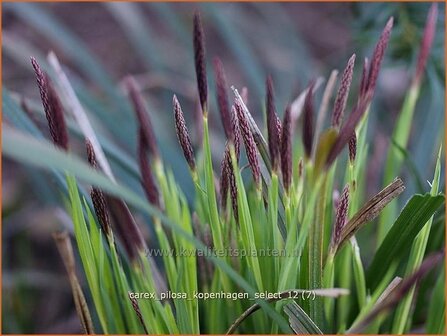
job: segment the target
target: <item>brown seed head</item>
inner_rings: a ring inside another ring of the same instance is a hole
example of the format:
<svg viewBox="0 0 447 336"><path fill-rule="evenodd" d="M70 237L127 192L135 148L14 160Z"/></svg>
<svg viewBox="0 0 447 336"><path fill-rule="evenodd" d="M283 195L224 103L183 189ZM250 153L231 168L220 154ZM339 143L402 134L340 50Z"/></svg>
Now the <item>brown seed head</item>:
<svg viewBox="0 0 447 336"><path fill-rule="evenodd" d="M220 183L220 193L221 209L226 210L227 199L229 187L229 172L228 161L226 156L226 152L225 150L224 155L224 156L221 162L221 166Z"/></svg>
<svg viewBox="0 0 447 336"><path fill-rule="evenodd" d="M285 190L289 191L292 179L292 128L291 113L291 109L290 105L288 105L285 112L283 124L282 128L281 145L281 166L283 182Z"/></svg>
<svg viewBox="0 0 447 336"><path fill-rule="evenodd" d="M351 219L344 225L343 225L334 249L335 252L346 242L364 225L377 217L386 205L387 205L395 198L403 192L405 188L401 178L396 178L395 180L363 205Z"/></svg>
<svg viewBox="0 0 447 336"><path fill-rule="evenodd" d="M95 212L100 224L103 231L106 235L110 235L111 229L109 213L106 201L104 194L101 189L95 188L97 187L92 187L90 194L93 204Z"/></svg>
<svg viewBox="0 0 447 336"><path fill-rule="evenodd" d="M137 299L133 296L131 291L128 291L128 296L131 302L132 306L139 321L142 326L145 333L145 334L149 334L149 332L144 322L144 321Z"/></svg>
<svg viewBox="0 0 447 336"><path fill-rule="evenodd" d="M42 71L39 65L34 57L31 57L31 63L35 72L42 103L45 113L53 143L62 149L68 151L68 135L65 122L62 105L48 75Z"/></svg>
<svg viewBox="0 0 447 336"><path fill-rule="evenodd" d="M424 71L434 38L435 33L436 29L436 22L438 14L438 7L437 3L433 3L429 11L427 18L425 27L418 58L414 80L415 83L419 83L422 77Z"/></svg>
<svg viewBox="0 0 447 336"><path fill-rule="evenodd" d="M237 190L236 179L234 173L231 157L230 146L228 141L225 148L224 157L221 164L221 178L220 182L222 209L226 210L226 203L227 199L228 191L230 192L230 196L233 212L237 223L238 220L238 213L237 194Z"/></svg>
<svg viewBox="0 0 447 336"><path fill-rule="evenodd" d="M357 137L355 131L350 138L348 144L349 154L349 158L351 163L354 163L355 161L357 149Z"/></svg>
<svg viewBox="0 0 447 336"><path fill-rule="evenodd" d="M123 244L127 254L132 261L137 260L140 252L147 250L147 246L141 231L127 205L123 200L107 195L106 198L113 219L114 227Z"/></svg>
<svg viewBox="0 0 447 336"><path fill-rule="evenodd" d="M313 144L314 126L313 115L314 111L313 104L313 90L315 82L311 82L308 92L305 98L303 109L303 130L302 134L304 147L306 156L310 159Z"/></svg>
<svg viewBox="0 0 447 336"><path fill-rule="evenodd" d="M274 99L274 92L272 79L269 75L266 82L266 87L267 95L266 99L267 119L268 141L269 150L272 167L273 171L278 171L279 163L279 145L280 141L278 129L278 118L276 112L275 104Z"/></svg>
<svg viewBox="0 0 447 336"><path fill-rule="evenodd" d="M232 133L232 137L233 138L229 139L230 144L232 142L234 146L237 162L239 162L240 156L241 131L237 114L235 107L236 101L235 103L231 109L231 119Z"/></svg>
<svg viewBox="0 0 447 336"><path fill-rule="evenodd" d="M230 188L230 196L232 205L233 213L234 216L237 223L238 223L238 210L237 195L238 191L236 182L236 178L234 172L233 166L231 163L231 155L229 150L227 150L227 159L229 162L228 166L227 166L229 170L228 175L229 179L228 180Z"/></svg>
<svg viewBox="0 0 447 336"><path fill-rule="evenodd" d="M354 67L356 55L354 53L349 60L345 69L342 75L340 84L338 92L335 101L334 105L334 109L332 117L332 127L339 128L343 119L343 116L351 85Z"/></svg>
<svg viewBox="0 0 447 336"><path fill-rule="evenodd" d="M194 15L193 41L194 49L194 54L196 75L198 90L203 114L207 112L207 87L206 64L205 41L204 33L202 26L200 13L197 11Z"/></svg>
<svg viewBox="0 0 447 336"><path fill-rule="evenodd" d="M388 21L384 29L374 50L369 71L367 91L371 94L371 99L374 92L380 69L381 63L383 59L386 47L387 47L393 25L393 16Z"/></svg>
<svg viewBox="0 0 447 336"><path fill-rule="evenodd" d="M195 163L194 153L189 135L188 129L187 129L184 117L183 112L175 94L173 97L173 106L175 121L175 126L178 139L184 155L187 162L191 170L195 171L196 168Z"/></svg>
<svg viewBox="0 0 447 336"><path fill-rule="evenodd" d="M99 168L98 167L97 161L96 159L96 155L94 151L93 145L91 143L89 139L86 139L85 141L87 156L89 164L95 169Z"/></svg>
<svg viewBox="0 0 447 336"><path fill-rule="evenodd" d="M371 98L372 92L369 90L365 96L361 97L359 101L353 109L348 119L341 129L338 136L330 150L326 160L326 168L330 167L340 153L348 142L354 132L357 125L360 121L368 106Z"/></svg>
<svg viewBox="0 0 447 336"><path fill-rule="evenodd" d="M144 99L141 94L135 79L129 76L125 81L125 85L129 94L135 112L139 123L139 127L141 132L145 139L148 148L151 155L155 157L159 157L159 155L155 136L152 125Z"/></svg>
<svg viewBox="0 0 447 336"><path fill-rule="evenodd" d="M147 198L150 203L159 208L160 208L160 203L159 194L157 186L153 177L152 170L151 166L147 157L148 146L144 132L142 128L139 129L138 146L138 155L141 177L142 175L141 183L144 190Z"/></svg>
<svg viewBox="0 0 447 336"><path fill-rule="evenodd" d="M347 215L349 206L349 183L344 188L342 193L338 200L335 221L333 228L333 231L331 241L331 248L335 248L340 242L341 235L342 231L347 219Z"/></svg>
<svg viewBox="0 0 447 336"><path fill-rule="evenodd" d="M233 139L230 111L227 93L227 82L223 65L220 59L216 57L213 61L216 86L217 103L221 117L222 122L225 134L228 139Z"/></svg>
<svg viewBox="0 0 447 336"><path fill-rule="evenodd" d="M100 188L92 187L90 194L93 204L95 212L100 224L103 231L108 236L111 232L111 227L110 223L109 212L106 200L104 194ZM95 169L97 169L97 163L95 154L94 149L90 141L87 138L85 142L87 154L89 164Z"/></svg>
<svg viewBox="0 0 447 336"><path fill-rule="evenodd" d="M279 140L281 140L282 136L282 124L280 119L277 115L276 118L276 125L278 137Z"/></svg>
<svg viewBox="0 0 447 336"><path fill-rule="evenodd" d="M253 176L256 185L260 187L260 167L257 154L257 147L250 129L249 123L246 116L244 111L239 101L235 101L235 111L237 115L239 122L240 129L244 142L248 160Z"/></svg>

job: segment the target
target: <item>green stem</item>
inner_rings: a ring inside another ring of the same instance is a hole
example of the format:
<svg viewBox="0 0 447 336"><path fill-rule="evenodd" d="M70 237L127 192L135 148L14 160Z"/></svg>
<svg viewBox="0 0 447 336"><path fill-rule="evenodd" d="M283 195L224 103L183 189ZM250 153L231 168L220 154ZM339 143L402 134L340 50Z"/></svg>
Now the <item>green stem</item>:
<svg viewBox="0 0 447 336"><path fill-rule="evenodd" d="M310 229L309 244L309 279L310 289L322 288L323 251L323 239L326 197L327 175L323 175L323 182L319 191L319 195L316 207L316 215L314 219L314 222ZM323 303L321 297L317 297L310 302L310 317L321 329L324 323L323 312Z"/></svg>

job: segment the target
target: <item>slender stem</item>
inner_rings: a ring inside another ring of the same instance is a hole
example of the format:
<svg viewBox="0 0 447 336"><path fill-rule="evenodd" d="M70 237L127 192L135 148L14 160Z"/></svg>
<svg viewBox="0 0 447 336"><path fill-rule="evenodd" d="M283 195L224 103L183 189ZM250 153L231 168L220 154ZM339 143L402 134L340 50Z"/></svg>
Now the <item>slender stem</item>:
<svg viewBox="0 0 447 336"><path fill-rule="evenodd" d="M319 190L319 195L316 207L316 215L313 224L310 229L309 246L309 284L311 289L321 288L322 282L323 256L323 238L326 197L327 179L327 173L323 177L323 182ZM310 302L310 318L321 328L324 322L323 313L323 304L322 299L317 297Z"/></svg>

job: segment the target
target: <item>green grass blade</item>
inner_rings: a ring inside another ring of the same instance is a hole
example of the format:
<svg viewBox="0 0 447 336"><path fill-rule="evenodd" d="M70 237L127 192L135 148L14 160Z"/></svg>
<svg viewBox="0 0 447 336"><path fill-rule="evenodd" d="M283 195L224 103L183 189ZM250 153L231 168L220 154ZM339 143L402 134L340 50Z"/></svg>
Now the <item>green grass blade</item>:
<svg viewBox="0 0 447 336"><path fill-rule="evenodd" d="M412 246L406 269L405 274L407 277L420 266L423 260L433 220L433 215L423 227L415 239ZM415 288L412 288L407 295L398 306L393 323L392 330L393 333L400 334L404 333L410 313L411 306L415 292ZM438 153L438 157L435 169L434 176L431 187L430 194L435 197L438 193L440 180L441 166L441 147Z"/></svg>
<svg viewBox="0 0 447 336"><path fill-rule="evenodd" d="M108 333L108 327L106 309L104 305L100 294L99 281L93 249L84 215L77 185L75 178L72 176L67 174L67 184L69 191L71 215L74 225L74 230L78 248L84 268L99 319L101 323L104 333Z"/></svg>
<svg viewBox="0 0 447 336"><path fill-rule="evenodd" d="M400 257L409 251L412 243L417 235L425 224L444 202L445 197L441 195L434 196L428 193L424 195L416 195L411 198L406 205L388 233L374 256L373 260L367 272L367 281L370 289L375 289L379 283L383 280L384 275L394 262L401 260Z"/></svg>
<svg viewBox="0 0 447 336"><path fill-rule="evenodd" d="M55 169L72 173L77 177L88 183L90 183L99 187L109 194L119 197L128 203L143 211L149 215L159 217L166 227L170 228L176 233L193 243L197 249L201 251L208 257L211 262L251 296L254 296L256 291L240 274L231 267L220 257L212 255L204 244L192 235L188 233L177 224L168 219L167 217L129 189L114 183L102 174L92 169L88 165L72 154L68 154L57 149L51 144L47 142L37 142L33 139L9 128L5 127L2 134L3 148L3 153L5 156L24 163L47 169ZM266 313L278 324L282 332L289 333L290 329L284 318L273 309L263 300L257 300Z"/></svg>

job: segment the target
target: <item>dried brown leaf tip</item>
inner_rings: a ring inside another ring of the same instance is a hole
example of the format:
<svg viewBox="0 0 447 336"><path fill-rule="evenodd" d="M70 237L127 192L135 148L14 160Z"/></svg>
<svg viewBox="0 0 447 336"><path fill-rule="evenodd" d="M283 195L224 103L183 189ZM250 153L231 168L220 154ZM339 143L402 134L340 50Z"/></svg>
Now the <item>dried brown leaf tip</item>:
<svg viewBox="0 0 447 336"><path fill-rule="evenodd" d="M342 228L338 236L339 237L333 246L334 253L348 240L365 224L371 221L377 217L384 207L390 203L395 198L403 192L405 188L401 178L396 178L395 180L367 202L364 205Z"/></svg>
<svg viewBox="0 0 447 336"><path fill-rule="evenodd" d="M349 60L345 69L342 75L340 84L338 92L335 101L334 105L334 109L332 117L332 127L339 128L343 119L343 115L345 110L348 97L352 80L353 73L356 55L354 53Z"/></svg>
<svg viewBox="0 0 447 336"><path fill-rule="evenodd" d="M227 139L232 139L233 136L229 104L227 92L227 82L225 72L222 63L220 59L216 57L213 62L216 87L217 103L218 107L221 117L222 123L224 130Z"/></svg>
<svg viewBox="0 0 447 336"><path fill-rule="evenodd" d="M429 11L427 18L423 36L419 53L418 58L414 80L414 83L417 85L420 81L422 77L433 42L435 34L436 28L436 22L438 14L438 7L437 3L433 3Z"/></svg>
<svg viewBox="0 0 447 336"><path fill-rule="evenodd" d="M349 183L344 188L342 193L340 197L338 198L337 202L335 222L332 233L331 242L331 250L333 254L335 251L340 242L342 232L343 228L346 223L349 205Z"/></svg>
<svg viewBox="0 0 447 336"><path fill-rule="evenodd" d="M147 198L149 202L159 208L160 206L159 192L153 176L151 166L147 157L148 147L144 131L141 127L139 130L138 145L138 155L140 171L142 177L141 182L143 188L145 192Z"/></svg>
<svg viewBox="0 0 447 336"><path fill-rule="evenodd" d="M31 57L31 63L34 69L41 98L42 103L45 113L53 143L62 149L68 150L68 135L65 122L63 108L60 100L54 88L48 75L42 71L42 70L34 57Z"/></svg>
<svg viewBox="0 0 447 336"><path fill-rule="evenodd" d="M106 200L104 194L100 188L92 187L90 194L93 204L95 212L100 224L103 231L106 235L110 235L111 231L111 226L110 222L109 211ZM99 168L98 167L95 154L94 149L90 141L87 138L85 142L88 160L89 164L95 169Z"/></svg>
<svg viewBox="0 0 447 336"><path fill-rule="evenodd" d="M194 15L193 40L195 67L198 90L203 114L207 114L207 86L206 65L205 38L201 21L201 17L198 11Z"/></svg>
<svg viewBox="0 0 447 336"><path fill-rule="evenodd" d="M308 92L305 98L303 109L303 127L302 136L305 153L306 157L310 159L313 144L314 130L314 124L313 115L314 111L313 102L313 92L315 81L310 84Z"/></svg>
<svg viewBox="0 0 447 336"><path fill-rule="evenodd" d="M175 122L175 126L178 139L184 155L187 162L191 170L195 171L196 168L194 154L191 142L189 135L188 129L187 129L184 117L183 112L175 94L173 97L173 106Z"/></svg>
<svg viewBox="0 0 447 336"><path fill-rule="evenodd" d="M291 107L292 106L288 105L285 112L281 135L281 167L283 182L284 187L287 192L289 191L292 179L292 128L291 111Z"/></svg>
<svg viewBox="0 0 447 336"><path fill-rule="evenodd" d="M239 101L235 101L235 111L237 115L239 122L239 128L244 142L248 160L253 176L256 186L261 187L261 174L260 167L258 159L257 150L256 144L250 129L249 123L246 115Z"/></svg>
<svg viewBox="0 0 447 336"><path fill-rule="evenodd" d="M388 44L391 32L393 25L393 16L388 21L377 43L375 48L371 59L371 63L369 71L367 89L366 91L370 93L372 98L373 93L374 93L381 65L384 55L386 48Z"/></svg>
<svg viewBox="0 0 447 336"><path fill-rule="evenodd" d="M144 99L141 93L137 83L134 78L129 76L125 81L125 85L129 95L135 112L139 123L139 127L141 130L150 153L152 155L156 158L160 157L159 156L156 140L153 128Z"/></svg>
<svg viewBox="0 0 447 336"><path fill-rule="evenodd" d="M278 171L279 165L279 152L280 142L278 126L278 119L275 106L273 84L272 79L269 75L266 82L266 88L267 94L266 98L267 120L268 141L269 153L273 171Z"/></svg>

